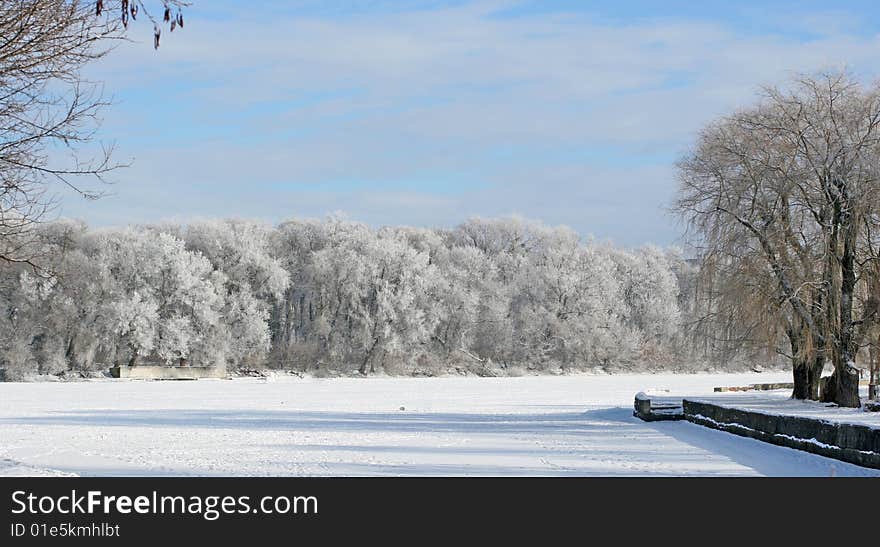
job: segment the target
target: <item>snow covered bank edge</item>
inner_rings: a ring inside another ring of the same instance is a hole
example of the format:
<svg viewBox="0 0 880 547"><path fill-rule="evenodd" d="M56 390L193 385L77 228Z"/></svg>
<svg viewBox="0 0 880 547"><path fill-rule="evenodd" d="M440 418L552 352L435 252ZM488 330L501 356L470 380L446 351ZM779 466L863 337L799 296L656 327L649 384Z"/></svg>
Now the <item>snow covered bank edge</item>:
<svg viewBox="0 0 880 547"><path fill-rule="evenodd" d="M866 467L880 469L880 429L858 424L835 423L803 417L769 414L721 406L703 401L683 399L683 410L685 419L696 424L759 440L773 444L805 451Z"/></svg>

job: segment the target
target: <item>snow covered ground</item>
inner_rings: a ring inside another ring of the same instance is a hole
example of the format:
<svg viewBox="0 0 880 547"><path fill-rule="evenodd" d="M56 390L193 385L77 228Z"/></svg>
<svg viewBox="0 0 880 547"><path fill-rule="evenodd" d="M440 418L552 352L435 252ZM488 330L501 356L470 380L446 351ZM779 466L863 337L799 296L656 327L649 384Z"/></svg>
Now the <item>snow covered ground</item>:
<svg viewBox="0 0 880 547"><path fill-rule="evenodd" d="M527 475L774 475L809 476L880 475L877 471L681 422L645 423L631 416L633 395L640 390L667 395L710 395L714 386L788 380L785 373L721 375L637 375L497 378L435 378L299 379L295 378L216 380L189 382L102 381L55 383L0 384L0 475Z"/></svg>

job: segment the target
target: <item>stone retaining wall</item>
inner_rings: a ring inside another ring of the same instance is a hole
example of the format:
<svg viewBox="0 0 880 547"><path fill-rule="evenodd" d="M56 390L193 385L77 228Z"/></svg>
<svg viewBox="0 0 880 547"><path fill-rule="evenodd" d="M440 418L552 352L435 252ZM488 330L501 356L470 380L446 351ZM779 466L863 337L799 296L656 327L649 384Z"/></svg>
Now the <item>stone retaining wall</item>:
<svg viewBox="0 0 880 547"><path fill-rule="evenodd" d="M766 414L758 412L725 407L697 400L684 399L683 404L684 419L697 424L786 447L798 449L862 466L880 469L880 430L863 425L828 422L804 417Z"/></svg>

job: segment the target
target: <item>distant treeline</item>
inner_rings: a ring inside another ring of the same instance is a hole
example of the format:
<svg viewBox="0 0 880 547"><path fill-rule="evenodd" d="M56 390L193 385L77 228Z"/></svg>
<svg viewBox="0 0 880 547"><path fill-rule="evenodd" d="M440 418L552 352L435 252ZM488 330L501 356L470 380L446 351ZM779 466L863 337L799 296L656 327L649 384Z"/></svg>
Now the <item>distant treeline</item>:
<svg viewBox="0 0 880 547"><path fill-rule="evenodd" d="M656 369L681 370L739 366L752 361L721 341L728 326L726 319L705 313L697 268L677 250L647 247L629 251L582 239L573 230L514 219L473 219L452 229L380 228L333 217L323 220L294 220L275 227L248 221L230 220L95 230L73 221L39 225L30 243L41 250L36 269L26 264L0 266L0 369L7 380L150 361L204 365L224 364L232 369L288 369L319 374L383 373L404 375L461 372L490 375L601 369L612 371ZM775 361L772 350L760 358L764 364Z"/></svg>

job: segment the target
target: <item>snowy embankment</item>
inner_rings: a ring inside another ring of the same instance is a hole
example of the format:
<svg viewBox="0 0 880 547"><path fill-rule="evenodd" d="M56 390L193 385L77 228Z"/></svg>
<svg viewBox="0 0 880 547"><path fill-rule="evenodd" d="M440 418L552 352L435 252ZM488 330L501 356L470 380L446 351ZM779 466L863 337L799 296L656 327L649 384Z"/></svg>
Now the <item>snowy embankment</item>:
<svg viewBox="0 0 880 547"><path fill-rule="evenodd" d="M718 397L688 397L683 402L683 414L688 421L770 443L797 449L880 470L880 415L821 403L789 400L784 392L776 391L759 396L738 394Z"/></svg>
<svg viewBox="0 0 880 547"><path fill-rule="evenodd" d="M848 408L840 408L835 405L813 401L799 401L790 399L789 392L782 390L755 393L751 392L743 393L726 393L703 396L690 396L689 399L705 402L719 406L772 415L794 416L819 420L830 423L844 423L868 426L880 430L880 412L866 412L862 409ZM867 386L862 386L860 391L864 402L867 395Z"/></svg>
<svg viewBox="0 0 880 547"><path fill-rule="evenodd" d="M0 384L0 474L159 475L794 475L802 476L876 475L880 472L682 422L647 424L631 416L635 392L708 396L714 386L787 380L786 373L712 375L638 375L495 378L458 378L276 379L201 380L196 382L95 381L62 383Z"/></svg>

